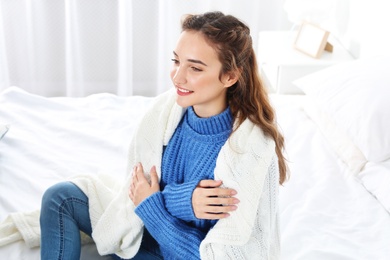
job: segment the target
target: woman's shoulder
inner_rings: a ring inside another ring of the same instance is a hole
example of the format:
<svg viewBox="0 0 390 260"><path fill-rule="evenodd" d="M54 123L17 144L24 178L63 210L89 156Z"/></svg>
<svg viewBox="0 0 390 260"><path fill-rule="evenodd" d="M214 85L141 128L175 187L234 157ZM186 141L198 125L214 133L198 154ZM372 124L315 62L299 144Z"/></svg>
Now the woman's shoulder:
<svg viewBox="0 0 390 260"><path fill-rule="evenodd" d="M275 152L275 143L272 137L265 134L261 127L255 124L247 118L238 128L234 131L229 139L230 145L232 145L234 150L242 152L250 152L258 155L263 154L267 151L271 152Z"/></svg>

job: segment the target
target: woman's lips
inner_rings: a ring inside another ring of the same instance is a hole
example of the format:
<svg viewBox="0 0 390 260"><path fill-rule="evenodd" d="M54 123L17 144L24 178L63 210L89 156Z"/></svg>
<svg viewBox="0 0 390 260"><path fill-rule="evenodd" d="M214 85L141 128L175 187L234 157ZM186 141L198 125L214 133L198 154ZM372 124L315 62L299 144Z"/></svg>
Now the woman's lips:
<svg viewBox="0 0 390 260"><path fill-rule="evenodd" d="M189 95L193 93L194 92L186 89L185 89L177 87L177 94L181 96L185 96Z"/></svg>

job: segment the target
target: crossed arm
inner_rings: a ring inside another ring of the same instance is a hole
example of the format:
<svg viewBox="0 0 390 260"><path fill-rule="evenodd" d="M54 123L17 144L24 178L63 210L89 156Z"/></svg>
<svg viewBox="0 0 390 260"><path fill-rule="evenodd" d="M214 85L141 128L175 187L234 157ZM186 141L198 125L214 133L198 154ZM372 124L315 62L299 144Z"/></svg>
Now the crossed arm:
<svg viewBox="0 0 390 260"><path fill-rule="evenodd" d="M229 212L236 210L239 200L235 198L236 192L235 190L221 187L223 181L219 180L200 180L192 195L192 201L191 201L194 214L198 219L204 219L215 220L229 217ZM141 163L138 163L133 169L133 176L131 185L129 189L129 197L137 207L144 199L157 192L160 191L160 188L156 171L156 168L153 166L150 171L150 183L145 176L143 167Z"/></svg>

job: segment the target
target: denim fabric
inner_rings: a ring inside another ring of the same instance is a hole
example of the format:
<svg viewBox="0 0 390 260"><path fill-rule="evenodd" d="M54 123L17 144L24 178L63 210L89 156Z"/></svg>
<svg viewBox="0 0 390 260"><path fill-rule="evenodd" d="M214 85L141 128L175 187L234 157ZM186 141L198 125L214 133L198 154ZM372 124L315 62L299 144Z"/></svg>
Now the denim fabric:
<svg viewBox="0 0 390 260"><path fill-rule="evenodd" d="M46 191L42 199L42 204L40 220L41 230L41 259L46 260L65 259L63 260L76 259L80 259L81 247L81 242L80 231L83 231L87 235L91 236L92 231L88 208L89 208L87 196L75 185L69 182L62 182L51 187ZM141 248L137 254L133 259L140 259L149 260L162 259L157 243L150 243L150 236L146 231L145 238L142 243ZM111 256L115 259L121 259L116 256Z"/></svg>
<svg viewBox="0 0 390 260"><path fill-rule="evenodd" d="M49 188L45 193L42 200L41 214L40 218L41 232L41 260L70 259L80 259L81 245L80 230L89 235L92 233L88 209L88 199L80 189L70 182L63 182L55 185Z"/></svg>

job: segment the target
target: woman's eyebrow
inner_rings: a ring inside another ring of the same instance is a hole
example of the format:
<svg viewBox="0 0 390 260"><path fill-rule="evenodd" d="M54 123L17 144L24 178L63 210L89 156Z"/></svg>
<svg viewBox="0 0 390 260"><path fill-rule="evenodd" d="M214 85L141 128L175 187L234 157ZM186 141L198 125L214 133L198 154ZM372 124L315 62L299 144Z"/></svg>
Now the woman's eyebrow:
<svg viewBox="0 0 390 260"><path fill-rule="evenodd" d="M187 59L187 61L194 63L203 64L201 65L207 66L207 64L206 64L200 60L192 59ZM175 57L179 57L175 51L173 51L173 53Z"/></svg>

